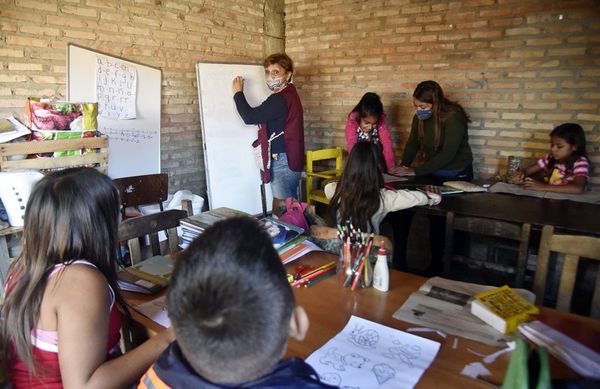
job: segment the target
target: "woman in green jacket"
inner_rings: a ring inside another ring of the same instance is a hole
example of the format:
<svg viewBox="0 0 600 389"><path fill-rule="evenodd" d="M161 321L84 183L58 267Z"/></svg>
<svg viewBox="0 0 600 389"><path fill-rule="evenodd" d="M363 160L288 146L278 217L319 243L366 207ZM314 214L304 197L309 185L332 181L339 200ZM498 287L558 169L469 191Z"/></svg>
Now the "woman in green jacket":
<svg viewBox="0 0 600 389"><path fill-rule="evenodd" d="M450 180L464 180L469 181L473 179L472 152L468 142L468 129L469 117L461 105L446 98L440 85L434 81L424 81L418 84L413 94L413 104L416 110L412 123L411 132L405 148L401 166L396 167L393 171L394 174L406 176L421 176L430 175L439 181ZM415 159L424 161L420 166L411 167Z"/></svg>

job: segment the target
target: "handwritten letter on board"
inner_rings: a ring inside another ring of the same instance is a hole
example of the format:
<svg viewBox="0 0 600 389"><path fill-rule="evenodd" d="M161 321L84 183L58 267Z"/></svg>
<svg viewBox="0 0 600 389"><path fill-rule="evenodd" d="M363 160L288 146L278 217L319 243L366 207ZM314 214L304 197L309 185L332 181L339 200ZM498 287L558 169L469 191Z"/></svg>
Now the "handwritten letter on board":
<svg viewBox="0 0 600 389"><path fill-rule="evenodd" d="M136 119L136 101L137 73L135 68L128 65L124 62L103 57L97 56L96 61L96 93L99 115L115 119Z"/></svg>

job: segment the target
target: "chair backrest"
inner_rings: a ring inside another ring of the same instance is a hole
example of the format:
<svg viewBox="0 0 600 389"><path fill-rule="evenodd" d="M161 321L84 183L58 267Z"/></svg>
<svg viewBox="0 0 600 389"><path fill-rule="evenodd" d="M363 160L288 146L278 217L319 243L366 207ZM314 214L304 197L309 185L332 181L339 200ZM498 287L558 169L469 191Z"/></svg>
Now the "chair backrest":
<svg viewBox="0 0 600 389"><path fill-rule="evenodd" d="M331 160L335 159L335 170L341 171L342 167L342 147L337 147L333 148L314 150L310 150L306 151L307 163L306 168L308 172L315 172L314 167L315 169L314 162L319 161L327 160L331 159Z"/></svg>
<svg viewBox="0 0 600 389"><path fill-rule="evenodd" d="M576 278L578 264L580 257L596 260L600 260L600 237L560 234L555 234L553 226L547 225L543 227L537 261L536 270L534 281L534 290L537 300L537 304L541 304L544 298L550 253L553 252L564 254L563 267L561 273L556 308L560 310L566 311L570 310L572 296ZM591 317L600 318L600 271L598 271L596 278L594 294L592 300Z"/></svg>
<svg viewBox="0 0 600 389"><path fill-rule="evenodd" d="M444 272L445 276L449 276L450 272L450 264L453 254L453 247L454 231L459 231L493 237L512 240L518 242L518 258L515 267L515 286L522 287L524 282L531 228L529 223L518 224L499 220L483 218L455 215L454 212L448 212L446 218L446 233L443 263L444 261Z"/></svg>
<svg viewBox="0 0 600 389"><path fill-rule="evenodd" d="M125 217L125 208L132 206L136 206L148 204L159 204L161 212L163 209L162 202L166 200L168 196L168 174L164 173L135 176L125 177L112 180L118 189L120 194L122 207L121 211L124 219Z"/></svg>
<svg viewBox="0 0 600 389"><path fill-rule="evenodd" d="M136 263L143 259L142 248L139 238L148 236L150 241L151 255L167 254L167 252L161 252L161 249L158 235L159 231L166 230L168 249L168 253L173 253L178 251L178 240L176 228L179 224L180 220L188 216L187 212L182 210L168 210L166 211L132 218L122 221L119 227L118 236L119 241L127 241L130 252L131 260L132 264Z"/></svg>

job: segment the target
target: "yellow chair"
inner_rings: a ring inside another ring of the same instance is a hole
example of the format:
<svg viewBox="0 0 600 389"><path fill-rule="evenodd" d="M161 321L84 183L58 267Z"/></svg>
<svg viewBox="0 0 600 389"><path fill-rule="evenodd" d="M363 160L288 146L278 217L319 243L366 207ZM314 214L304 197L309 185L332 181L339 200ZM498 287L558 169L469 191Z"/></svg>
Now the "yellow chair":
<svg viewBox="0 0 600 389"><path fill-rule="evenodd" d="M342 147L316 150L306 152L306 199L308 204L313 204L317 202L329 204L329 199L325 196L323 188L326 182L340 177L342 172ZM325 161L327 160L335 160L335 169L321 170L315 170L315 162L320 161Z"/></svg>

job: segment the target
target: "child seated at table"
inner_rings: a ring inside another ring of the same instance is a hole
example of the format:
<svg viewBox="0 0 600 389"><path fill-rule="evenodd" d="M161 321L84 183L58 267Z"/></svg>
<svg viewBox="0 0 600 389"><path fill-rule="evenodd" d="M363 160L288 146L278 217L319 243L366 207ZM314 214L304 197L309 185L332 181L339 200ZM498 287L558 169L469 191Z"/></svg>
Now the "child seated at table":
<svg viewBox="0 0 600 389"><path fill-rule="evenodd" d="M551 153L543 156L536 162L523 169L516 170L512 178L512 183L522 184L525 188L538 191L544 191L571 194L580 194L584 192L589 176L589 160L587 156L585 135L582 127L575 123L564 123L555 128L550 134ZM543 181L539 181L531 177L539 173L543 173Z"/></svg>
<svg viewBox="0 0 600 389"><path fill-rule="evenodd" d="M331 198L330 205L332 224L345 223L348 219L355 228L359 228L364 232L370 232L379 233L379 224L388 213L420 205L435 205L440 203L442 197L437 193L412 190L390 190L384 188L383 169L381 162L381 152L379 147L370 142L360 141L353 147L345 166L340 181L327 184L325 188L325 195Z"/></svg>
<svg viewBox="0 0 600 389"><path fill-rule="evenodd" d="M299 340L303 339L309 324L304 308L295 305L294 297L283 266L269 236L256 220L242 217L224 220L207 229L176 261L167 298L167 305L176 339L141 379L138 388L187 388L256 387L266 388L277 387L332 388L321 381L314 369L299 358L280 360L285 353L288 335Z"/></svg>

